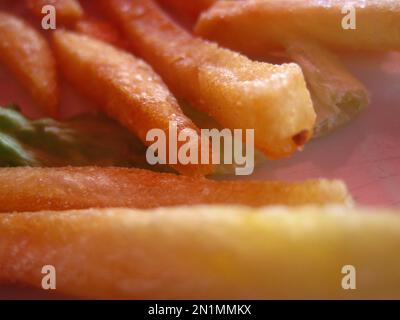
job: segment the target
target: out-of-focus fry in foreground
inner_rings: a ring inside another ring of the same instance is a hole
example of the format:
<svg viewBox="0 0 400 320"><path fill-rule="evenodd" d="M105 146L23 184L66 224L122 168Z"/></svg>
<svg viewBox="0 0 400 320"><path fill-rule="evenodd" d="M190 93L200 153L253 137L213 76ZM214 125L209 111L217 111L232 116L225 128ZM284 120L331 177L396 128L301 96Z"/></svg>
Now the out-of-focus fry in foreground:
<svg viewBox="0 0 400 320"><path fill-rule="evenodd" d="M78 0L26 0L27 5L36 16L42 19L47 12L42 12L45 5L53 5L56 11L56 20L57 24L64 26L72 26L84 16L84 12Z"/></svg>
<svg viewBox="0 0 400 320"><path fill-rule="evenodd" d="M298 40L291 40L285 45L286 51L291 59L300 65L302 69L312 97L313 102L317 115L317 120L314 135L316 137L326 134L339 127L347 123L352 119L368 105L369 101L369 96L367 91L363 84L350 73L336 56L327 50L317 45L306 41Z"/></svg>
<svg viewBox="0 0 400 320"><path fill-rule="evenodd" d="M274 65L252 61L237 53L219 47L215 44L194 37L176 24L151 0L104 0L104 5L109 13L125 31L135 52L148 61L163 78L171 89L178 97L183 98L201 111L206 113L218 121L222 127L232 129L255 129L255 145L269 157L274 159L288 156L306 143L312 135L315 119L315 114L309 92L308 92L301 69L296 64Z"/></svg>
<svg viewBox="0 0 400 320"><path fill-rule="evenodd" d="M190 119L186 117L180 108L178 103L161 79L148 64L130 54L98 40L71 32L57 31L54 36L54 45L60 67L66 77L70 81L85 94L97 102L110 117L116 119L139 137L144 144L148 145L153 142L146 141L148 132L153 129L159 129L164 131L167 136L169 132L170 123L177 123L177 133L190 130L197 140L198 154L201 154L201 140L198 129ZM212 165L204 164L191 164L185 165L177 164L172 166L182 173L192 175L204 175L212 172Z"/></svg>
<svg viewBox="0 0 400 320"><path fill-rule="evenodd" d="M339 207L314 207L288 208L284 207L255 209L243 207L184 207L144 211L113 209L61 212L21 213L0 215L0 281L41 287L42 277L41 270L44 265L53 265L57 272L57 292L74 297L89 298L154 299L269 299L273 298L320 299L334 298L361 299L400 299L400 293L400 215L397 211L350 209ZM344 269L347 273L356 271L356 290L344 290L342 286L346 274L342 273L343 268L350 265L356 269Z"/></svg>
<svg viewBox="0 0 400 320"><path fill-rule="evenodd" d="M50 48L44 37L32 27L19 18L6 13L0 12L0 62L4 64L19 80L28 90L39 106L43 108L47 114L56 117L58 114L59 95L55 61Z"/></svg>
<svg viewBox="0 0 400 320"><path fill-rule="evenodd" d="M254 206L261 206L274 204L289 205L320 204L334 203L341 204L351 204L351 198L345 185L341 181L313 180L297 183L275 182L214 181L203 178L186 177L167 173L159 173L138 169L98 168L94 167L78 168L6 168L0 169L0 212L79 209L109 207L152 208L163 206L192 205L199 204L236 204Z"/></svg>
<svg viewBox="0 0 400 320"><path fill-rule="evenodd" d="M312 40L332 49L347 50L400 50L400 1L393 0L348 1L344 0L324 1L274 0L249 0L247 1L219 1L201 16L196 27L196 33L230 48L252 55L262 55L267 48L271 50L283 49L282 41L289 35ZM348 19L350 14L354 14L355 29L345 29L350 21Z"/></svg>

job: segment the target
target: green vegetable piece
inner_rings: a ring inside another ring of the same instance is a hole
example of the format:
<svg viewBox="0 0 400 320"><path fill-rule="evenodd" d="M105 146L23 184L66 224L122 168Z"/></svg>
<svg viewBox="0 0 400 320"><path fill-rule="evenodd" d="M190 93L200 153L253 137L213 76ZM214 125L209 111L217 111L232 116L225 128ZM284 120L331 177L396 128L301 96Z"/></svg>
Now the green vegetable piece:
<svg viewBox="0 0 400 320"><path fill-rule="evenodd" d="M33 155L28 151L14 138L6 134L0 132L0 165L3 166L36 166L37 163Z"/></svg>
<svg viewBox="0 0 400 320"><path fill-rule="evenodd" d="M22 130L32 132L34 129L30 122L14 107L8 107L6 108L0 107L0 131L3 132L14 133Z"/></svg>
<svg viewBox="0 0 400 320"><path fill-rule="evenodd" d="M0 108L0 166L37 166L50 167L73 166L116 166L129 167L133 166L161 171L170 171L167 166L153 168L147 163L145 155L146 148L137 137L133 135L125 128L121 126L116 122L102 115L84 115L62 122L50 119L29 120L22 115L16 105L5 108Z"/></svg>

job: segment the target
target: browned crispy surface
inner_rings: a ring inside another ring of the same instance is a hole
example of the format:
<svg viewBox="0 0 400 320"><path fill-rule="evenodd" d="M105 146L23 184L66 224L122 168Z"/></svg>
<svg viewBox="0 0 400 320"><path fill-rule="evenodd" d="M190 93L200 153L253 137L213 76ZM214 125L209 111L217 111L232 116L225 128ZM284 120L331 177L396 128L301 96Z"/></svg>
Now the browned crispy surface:
<svg viewBox="0 0 400 320"><path fill-rule="evenodd" d="M85 94L90 97L111 117L119 121L134 133L147 145L153 142L146 142L146 136L150 129L161 129L168 135L170 122L176 122L178 132L191 129L201 147L201 140L198 134L198 129L189 118L184 115L176 100L161 79L152 69L149 65L130 54L98 40L71 32L57 31L54 37L54 45L60 67L67 79ZM212 165L180 165L173 166L180 172L191 175L203 175L212 172Z"/></svg>
<svg viewBox="0 0 400 320"><path fill-rule="evenodd" d="M307 204L346 203L351 199L344 184L338 181L319 180L296 183L274 182L214 181L205 179L158 173L137 169L97 168L20 168L0 169L0 212L54 210L111 207L151 208L166 206L205 204L237 204L255 206L275 204L300 205Z"/></svg>

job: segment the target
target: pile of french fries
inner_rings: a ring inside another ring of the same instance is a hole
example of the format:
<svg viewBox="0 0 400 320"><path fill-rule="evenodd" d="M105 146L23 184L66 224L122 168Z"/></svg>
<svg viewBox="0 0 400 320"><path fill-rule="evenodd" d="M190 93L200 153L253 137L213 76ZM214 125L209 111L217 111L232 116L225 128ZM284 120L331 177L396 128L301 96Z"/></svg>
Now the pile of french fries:
<svg viewBox="0 0 400 320"><path fill-rule="evenodd" d="M400 298L400 214L394 210L352 208L353 201L344 182L320 179L300 182L217 181L205 178L216 170L212 164L176 164L171 167L179 174L154 172L140 169L85 167L49 168L0 168L0 282L41 287L43 265L53 265L57 271L57 291L63 294L83 298L163 299L226 298ZM91 13L89 0L25 0L26 15L18 16L13 11L11 1L0 14L0 61L21 83L48 116L59 118L60 79L65 79L78 91L95 103L99 110L128 129L146 145L146 133L154 127L168 132L170 121L178 122L178 133L189 129L196 133L199 147L203 149L198 122L182 110L181 100L222 127L232 129L254 129L256 148L268 158L275 160L290 156L301 149L314 137L322 136L349 122L369 104L368 90L350 73L335 54L334 50L400 50L400 3L395 0L370 1L365 5L355 2L358 23L356 31L341 30L342 8L347 1L336 0L327 7L319 1L291 0L247 0L239 1L195 0L99 0L102 18ZM346 291L341 287L342 267L351 264L357 268L357 290ZM53 5L57 13L57 30L41 30L40 23L45 5ZM266 62L272 54L285 63L273 64Z"/></svg>

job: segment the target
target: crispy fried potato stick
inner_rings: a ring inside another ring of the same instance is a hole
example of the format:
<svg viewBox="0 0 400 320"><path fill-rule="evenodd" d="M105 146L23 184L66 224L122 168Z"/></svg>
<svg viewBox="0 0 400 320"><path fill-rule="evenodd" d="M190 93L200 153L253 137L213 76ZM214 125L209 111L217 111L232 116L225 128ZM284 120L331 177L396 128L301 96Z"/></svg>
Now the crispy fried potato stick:
<svg viewBox="0 0 400 320"><path fill-rule="evenodd" d="M97 20L87 18L89 19L83 19L79 21L75 24L75 30L78 32L103 41L111 44L118 47L122 48L127 47L123 40L121 35L117 29L110 23L106 21Z"/></svg>
<svg viewBox="0 0 400 320"><path fill-rule="evenodd" d="M119 121L139 137L144 144L148 145L153 143L146 141L146 136L151 129L162 129L167 135L169 132L170 122L176 122L178 132L191 130L201 152L201 139L197 128L190 119L184 115L176 100L158 75L144 62L127 53L101 41L71 32L57 31L54 36L54 46L61 69L67 78L78 88L98 103L109 116ZM212 172L212 165L185 165L175 164L175 168L182 173L190 175L204 175Z"/></svg>
<svg viewBox="0 0 400 320"><path fill-rule="evenodd" d="M356 79L334 55L327 50L315 43L309 41L296 39L296 37L291 37L291 39L283 42L286 51L290 58L301 66L307 83L310 90L313 102L317 115L317 121L313 137L317 137L327 134L348 122L367 106L369 102L368 93L364 86ZM157 0L169 9L179 18L186 20L193 21L193 17L197 17L200 13L210 7L217 0L210 0L202 6L197 6L198 2L194 2L177 0L173 1L165 0ZM266 47L264 53L268 51ZM180 6L180 2L184 2Z"/></svg>
<svg viewBox="0 0 400 320"><path fill-rule="evenodd" d="M338 58L332 53L316 44L305 41L293 39L285 45L286 51L291 59L300 65L305 76L312 98L317 115L317 121L313 136L318 137L324 135L347 123L362 111L369 104L369 97L368 92L362 83L350 73Z"/></svg>
<svg viewBox="0 0 400 320"><path fill-rule="evenodd" d="M56 23L65 26L72 26L83 17L84 13L83 9L80 4L78 0L26 0L28 6L35 15L40 18L43 18L45 13L42 12L43 7L47 5L51 5L55 7L56 11Z"/></svg>
<svg viewBox="0 0 400 320"><path fill-rule="evenodd" d="M147 60L156 69L176 95L190 102L193 106L215 118L223 127L234 129L255 129L255 145L271 158L280 158L289 155L306 143L311 136L315 121L315 113L301 70L296 64L274 65L252 61L242 55L218 47L217 45L194 37L177 25L163 13L159 7L151 0L107 0L103 2L111 16L117 21L126 32L136 52Z"/></svg>
<svg viewBox="0 0 400 320"><path fill-rule="evenodd" d="M264 54L266 48L273 50L283 49L282 41L289 35L295 35L315 41L328 48L343 50L400 50L400 2L396 0L361 0L351 1L341 0L311 1L287 0L249 0L247 1L219 1L200 17L196 29L197 34L239 51L252 55ZM355 22L355 29L346 29L352 14Z"/></svg>
<svg viewBox="0 0 400 320"><path fill-rule="evenodd" d="M143 211L115 209L60 212L23 213L0 215L0 281L27 284L41 288L43 275L41 271L44 265L53 265L57 273L57 291L65 295L84 298L141 299L267 299L271 298L322 299L400 299L400 215L397 211L350 209L339 207L305 207L297 208L277 207L257 209L242 207L185 207ZM344 290L342 284L354 284L347 279L351 272L354 277L357 290Z"/></svg>
<svg viewBox="0 0 400 320"><path fill-rule="evenodd" d="M20 19L12 15L6 13L0 12L0 62L8 67L16 76L19 80L29 91L38 104L50 115L54 117L58 116L58 105L59 99L58 82L54 57L48 44L45 38L32 27Z"/></svg>
<svg viewBox="0 0 400 320"><path fill-rule="evenodd" d="M237 204L253 206L260 206L274 204L296 205L311 204L325 204L330 203L347 204L351 203L351 198L345 185L341 181L314 180L298 183L272 182L250 182L214 181L202 178L188 177L137 169L105 168L74 168L6 168L0 169L0 212L79 209L109 207L152 208L166 206L204 204Z"/></svg>

